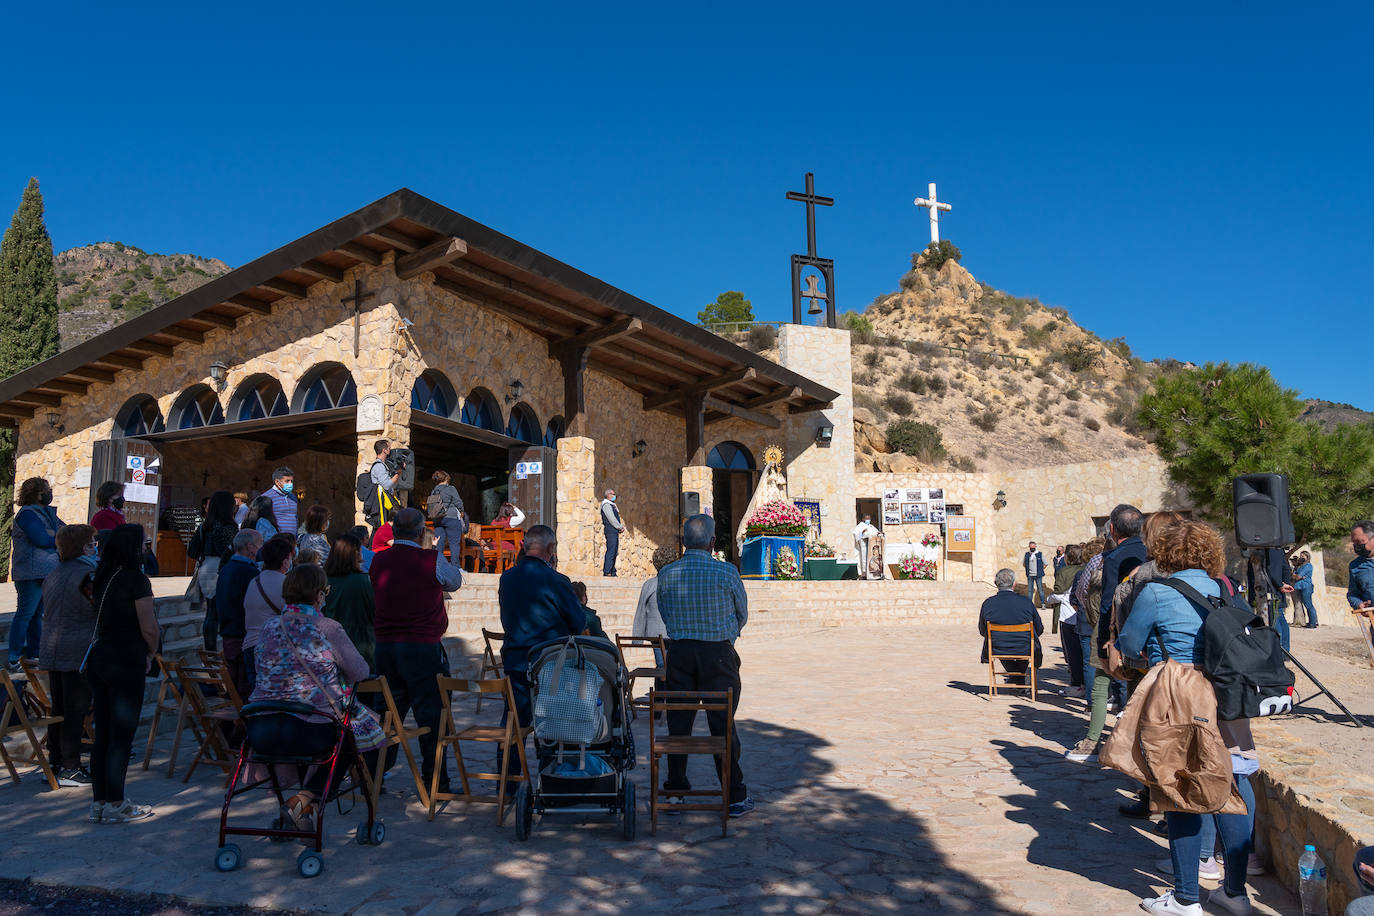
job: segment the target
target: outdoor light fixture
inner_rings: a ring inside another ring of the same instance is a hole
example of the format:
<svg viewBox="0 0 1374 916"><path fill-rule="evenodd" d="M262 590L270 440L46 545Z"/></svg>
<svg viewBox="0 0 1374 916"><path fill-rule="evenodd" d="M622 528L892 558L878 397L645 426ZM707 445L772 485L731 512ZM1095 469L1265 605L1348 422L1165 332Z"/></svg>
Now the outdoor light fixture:
<svg viewBox="0 0 1374 916"><path fill-rule="evenodd" d="M404 333L414 327L414 322L410 319L406 317L401 317L398 322L398 333Z"/></svg>
<svg viewBox="0 0 1374 916"><path fill-rule="evenodd" d="M1006 495L1004 491L1000 490L996 493L993 503L993 508L999 510L1003 508L1007 505Z"/></svg>
<svg viewBox="0 0 1374 916"><path fill-rule="evenodd" d="M209 373L210 377L218 389L222 391L227 387L227 365L219 360L217 360L209 366Z"/></svg>
<svg viewBox="0 0 1374 916"><path fill-rule="evenodd" d="M55 412L49 412L46 414L47 426L61 434L65 431L65 427L60 421L60 415Z"/></svg>
<svg viewBox="0 0 1374 916"><path fill-rule="evenodd" d="M507 397L507 403L511 402L518 401L522 394L524 387L522 382L519 379L509 382L509 389L510 393Z"/></svg>
<svg viewBox="0 0 1374 916"><path fill-rule="evenodd" d="M639 458L647 449L647 442L641 438L634 445L632 449L632 458Z"/></svg>
<svg viewBox="0 0 1374 916"><path fill-rule="evenodd" d="M833 440L834 430L833 426L826 425L817 427L815 434L815 441L818 445L826 447L830 446Z"/></svg>

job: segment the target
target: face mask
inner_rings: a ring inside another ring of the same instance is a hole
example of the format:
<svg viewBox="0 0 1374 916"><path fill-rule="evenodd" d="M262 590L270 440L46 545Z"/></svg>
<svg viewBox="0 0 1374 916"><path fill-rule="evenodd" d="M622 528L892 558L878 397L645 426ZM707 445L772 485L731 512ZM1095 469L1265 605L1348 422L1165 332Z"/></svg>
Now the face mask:
<svg viewBox="0 0 1374 916"><path fill-rule="evenodd" d="M288 494L293 492L294 488L294 482L288 482L281 485L281 491Z"/></svg>
<svg viewBox="0 0 1374 916"><path fill-rule="evenodd" d="M44 506L51 504L53 499L53 495L51 491L46 491L39 496L39 502Z"/></svg>
<svg viewBox="0 0 1374 916"><path fill-rule="evenodd" d="M609 499L612 503L616 502L617 497L615 495L611 495L613 496L608 497Z"/></svg>
<svg viewBox="0 0 1374 916"><path fill-rule="evenodd" d="M125 498L121 496L111 499L111 505L117 510L122 510L126 502Z"/></svg>
<svg viewBox="0 0 1374 916"><path fill-rule="evenodd" d="M1370 545L1367 541L1364 545L1352 545L1356 555L1362 558L1369 558L1374 551L1373 549L1372 551Z"/></svg>

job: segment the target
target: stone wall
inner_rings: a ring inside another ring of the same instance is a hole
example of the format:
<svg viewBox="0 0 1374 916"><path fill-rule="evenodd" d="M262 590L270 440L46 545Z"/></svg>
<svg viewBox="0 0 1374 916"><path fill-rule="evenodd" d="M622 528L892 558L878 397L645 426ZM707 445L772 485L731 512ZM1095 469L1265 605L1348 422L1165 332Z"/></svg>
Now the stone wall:
<svg viewBox="0 0 1374 916"><path fill-rule="evenodd" d="M584 437L566 437L557 442L556 512L561 571L571 576L596 574L600 571L595 550L595 538L600 527L596 501L593 496L595 473L595 441Z"/></svg>
<svg viewBox="0 0 1374 916"><path fill-rule="evenodd" d="M691 492L697 493L700 499L700 510L702 514L713 515L713 471L710 467L702 466L687 466L682 468L680 489L683 494Z"/></svg>
<svg viewBox="0 0 1374 916"><path fill-rule="evenodd" d="M787 461L788 492L791 497L818 500L822 506L822 526L825 539L835 547L856 525L851 345L851 335L848 330L789 324L782 326L779 337L780 364L839 392L830 409L785 417L781 432ZM816 429L822 426L833 426L832 444L825 446L816 443Z"/></svg>

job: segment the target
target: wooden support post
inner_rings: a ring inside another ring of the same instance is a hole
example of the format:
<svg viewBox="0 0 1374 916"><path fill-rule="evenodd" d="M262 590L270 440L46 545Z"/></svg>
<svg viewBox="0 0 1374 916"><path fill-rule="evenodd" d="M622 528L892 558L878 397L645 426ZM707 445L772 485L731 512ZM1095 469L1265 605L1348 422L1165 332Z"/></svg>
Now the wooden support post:
<svg viewBox="0 0 1374 916"><path fill-rule="evenodd" d="M586 436L585 372L591 347L583 346L562 349L559 358L561 362L564 385L564 415L566 435L572 437Z"/></svg>
<svg viewBox="0 0 1374 916"><path fill-rule="evenodd" d="M690 466L701 466L706 464L704 418L706 397L705 392L688 393L683 403L686 426L686 446L685 465Z"/></svg>

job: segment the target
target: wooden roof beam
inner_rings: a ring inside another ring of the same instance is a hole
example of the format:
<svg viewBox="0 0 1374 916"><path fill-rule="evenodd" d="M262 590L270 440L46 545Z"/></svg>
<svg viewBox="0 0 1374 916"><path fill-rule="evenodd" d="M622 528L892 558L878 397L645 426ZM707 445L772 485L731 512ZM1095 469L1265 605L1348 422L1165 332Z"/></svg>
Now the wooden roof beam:
<svg viewBox="0 0 1374 916"><path fill-rule="evenodd" d="M232 330L237 327L237 322L234 318L216 313L206 311L198 313L187 320L207 324L215 327Z"/></svg>
<svg viewBox="0 0 1374 916"><path fill-rule="evenodd" d="M367 234L407 253L415 252L421 249L424 243L406 234L387 226L381 226L371 230Z"/></svg>
<svg viewBox="0 0 1374 916"><path fill-rule="evenodd" d="M195 343L199 344L204 342L204 333L198 330L186 328L173 324L157 332L161 336L167 336L175 338L185 342Z"/></svg>
<svg viewBox="0 0 1374 916"><path fill-rule="evenodd" d="M414 252L395 258L394 269L398 279L410 279L426 271L430 271L437 267L466 256L468 249L466 242L459 238L450 236L438 240Z"/></svg>
<svg viewBox="0 0 1374 916"><path fill-rule="evenodd" d="M383 260L383 253L356 242L347 242L334 249L338 253L375 267L381 265Z"/></svg>
<svg viewBox="0 0 1374 916"><path fill-rule="evenodd" d="M226 304L246 309L256 314L267 315L271 314L271 303L260 300L240 293L225 300Z"/></svg>
<svg viewBox="0 0 1374 916"><path fill-rule="evenodd" d="M668 393L644 398L644 410L656 410L672 402L703 394L708 394L712 391L752 379L758 374L753 367L746 367L701 380L695 384Z"/></svg>
<svg viewBox="0 0 1374 916"><path fill-rule="evenodd" d="M75 382L56 379L48 381L36 386L36 390L65 394L85 395L89 390L90 384L82 382Z"/></svg>
<svg viewBox="0 0 1374 916"><path fill-rule="evenodd" d="M748 409L755 409L802 397L804 392L798 387L782 388L746 401L741 405Z"/></svg>
<svg viewBox="0 0 1374 916"><path fill-rule="evenodd" d="M142 358L126 356L111 353L92 360L92 364L98 366L112 366L118 369L126 369L138 371L144 367Z"/></svg>
<svg viewBox="0 0 1374 916"><path fill-rule="evenodd" d="M61 396L42 394L32 391L15 396L11 403L20 403L44 407L57 408L61 406L62 402Z"/></svg>
<svg viewBox="0 0 1374 916"><path fill-rule="evenodd" d="M308 294L308 287L286 281L279 278L273 277L258 283L257 287L281 293L291 298L304 299Z"/></svg>
<svg viewBox="0 0 1374 916"><path fill-rule="evenodd" d="M643 326L642 320L634 317L627 317L596 327L577 335L548 343L551 357L558 352L565 352L587 347L602 346L617 339L640 331Z"/></svg>
<svg viewBox="0 0 1374 916"><path fill-rule="evenodd" d="M615 379L634 389L641 391L649 390L658 394L667 390L663 385L628 371L594 359L589 359L588 368ZM675 400L675 396L670 396L670 400Z"/></svg>
<svg viewBox="0 0 1374 916"><path fill-rule="evenodd" d="M443 277L435 276L434 285L477 307L488 308L516 322L545 333L563 337L568 336L569 330L566 326L548 320L540 316L529 313L514 305L483 297L477 292Z"/></svg>
<svg viewBox="0 0 1374 916"><path fill-rule="evenodd" d="M445 265L446 269L483 286L504 291L557 314L581 322L595 322L601 320L593 315L568 303L558 300L539 291L512 280L508 277L467 262L456 262Z"/></svg>
<svg viewBox="0 0 1374 916"><path fill-rule="evenodd" d="M30 419L36 414L36 409L21 406L11 402L9 403L0 404L0 417L6 417L18 419Z"/></svg>
<svg viewBox="0 0 1374 916"><path fill-rule="evenodd" d="M781 427L781 420L773 415L747 409L743 407L729 403L720 399L708 396L704 402L705 409L743 420L768 428L777 429Z"/></svg>
<svg viewBox="0 0 1374 916"><path fill-rule="evenodd" d="M329 280L335 282L342 282L346 273L343 269L313 259L309 259L300 265L297 270L311 275L323 280Z"/></svg>
<svg viewBox="0 0 1374 916"><path fill-rule="evenodd" d="M795 415L830 409L833 405L833 402L813 402L808 404L798 405L790 405L788 409L789 414Z"/></svg>
<svg viewBox="0 0 1374 916"><path fill-rule="evenodd" d="M268 447L265 451L265 459L270 462L276 462L298 452L331 442L355 434L357 423L351 419L326 426L314 426L300 435Z"/></svg>
<svg viewBox="0 0 1374 916"><path fill-rule="evenodd" d="M643 353L638 352L636 348L646 350L661 360L665 360L695 368L695 372L688 372L683 380L696 380L702 371L718 371L719 367L706 364L681 351L653 340L644 335L638 335L626 340L617 342L617 347L621 354L628 358L642 361L645 357Z"/></svg>
<svg viewBox="0 0 1374 916"><path fill-rule="evenodd" d="M128 345L122 349L152 356L157 356L171 358L174 354L174 346L153 342L145 339L137 341Z"/></svg>
<svg viewBox="0 0 1374 916"><path fill-rule="evenodd" d="M116 376L115 372L99 369L89 366L83 366L70 370L61 379L76 378L101 383L114 383Z"/></svg>

